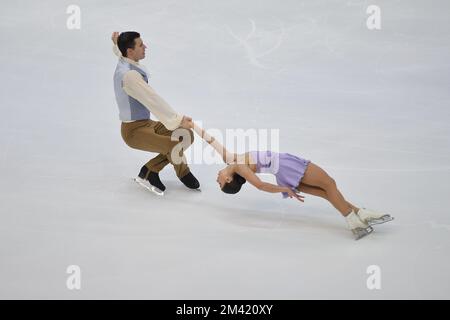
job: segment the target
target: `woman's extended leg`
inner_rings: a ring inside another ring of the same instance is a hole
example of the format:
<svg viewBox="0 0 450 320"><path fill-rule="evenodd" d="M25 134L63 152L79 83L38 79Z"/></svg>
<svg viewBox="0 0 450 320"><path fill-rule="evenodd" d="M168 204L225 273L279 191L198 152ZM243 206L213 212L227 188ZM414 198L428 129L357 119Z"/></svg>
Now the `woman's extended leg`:
<svg viewBox="0 0 450 320"><path fill-rule="evenodd" d="M297 190L307 194L315 195L324 199L330 201L326 192L321 188L312 186L301 182L297 188ZM357 214L359 210L360 209L349 202L347 202L350 207L351 207Z"/></svg>
<svg viewBox="0 0 450 320"><path fill-rule="evenodd" d="M336 184L335 180L328 175L323 169L311 162L308 166L305 172L301 182L314 187L318 187L324 190L327 196L327 200L344 216L346 216L353 211L352 207L345 199L339 191Z"/></svg>

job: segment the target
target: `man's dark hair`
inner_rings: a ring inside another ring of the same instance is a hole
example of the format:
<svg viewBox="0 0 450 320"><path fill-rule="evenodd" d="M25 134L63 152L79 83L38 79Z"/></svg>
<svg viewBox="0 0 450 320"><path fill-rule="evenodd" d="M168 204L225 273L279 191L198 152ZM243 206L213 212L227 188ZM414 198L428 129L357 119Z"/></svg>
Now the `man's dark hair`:
<svg viewBox="0 0 450 320"><path fill-rule="evenodd" d="M133 31L126 31L128 32L123 32L119 34L118 41L118 47L119 49L122 54L122 56L127 57L127 48L134 49L135 45L135 39L139 38L140 36L141 35L137 32Z"/></svg>
<svg viewBox="0 0 450 320"><path fill-rule="evenodd" d="M242 186L246 181L247 180L238 174L236 172L233 176L233 180L231 182L227 183L225 183L222 189L222 191L228 194L234 194L240 191L240 190Z"/></svg>

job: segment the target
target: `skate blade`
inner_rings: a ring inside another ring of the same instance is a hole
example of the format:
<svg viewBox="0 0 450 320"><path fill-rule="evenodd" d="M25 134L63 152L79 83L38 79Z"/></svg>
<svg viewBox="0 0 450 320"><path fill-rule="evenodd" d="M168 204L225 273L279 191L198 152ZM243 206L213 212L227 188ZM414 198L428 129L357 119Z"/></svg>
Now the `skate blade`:
<svg viewBox="0 0 450 320"><path fill-rule="evenodd" d="M134 178L134 180L137 184L150 191L159 196L163 196L164 194L164 192L158 188L157 188L146 183L145 180L142 179L138 177L136 178Z"/></svg>
<svg viewBox="0 0 450 320"><path fill-rule="evenodd" d="M379 218L372 218L367 220L367 222L369 226L381 224L394 220L394 217L392 217L388 214L385 215Z"/></svg>
<svg viewBox="0 0 450 320"><path fill-rule="evenodd" d="M358 240L368 235L373 232L373 228L371 228L370 226L366 228L358 228L352 229L352 232L355 237L355 240Z"/></svg>

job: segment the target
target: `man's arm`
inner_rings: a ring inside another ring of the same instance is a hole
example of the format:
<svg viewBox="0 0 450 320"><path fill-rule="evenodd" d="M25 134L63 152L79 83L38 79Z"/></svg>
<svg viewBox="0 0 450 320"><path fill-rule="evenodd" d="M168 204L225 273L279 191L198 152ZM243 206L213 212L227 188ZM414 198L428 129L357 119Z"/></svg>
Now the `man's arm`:
<svg viewBox="0 0 450 320"><path fill-rule="evenodd" d="M113 52L117 57L121 58L122 56L122 55L117 45L118 41L118 38L120 33L118 32L113 32L111 38L112 41L114 45L113 46Z"/></svg>
<svg viewBox="0 0 450 320"><path fill-rule="evenodd" d="M140 102L152 112L164 125L168 130L174 130L182 124L183 116L175 112L169 104L161 97L146 83L138 72L134 70L127 71L123 78L123 89L127 94Z"/></svg>
<svg viewBox="0 0 450 320"><path fill-rule="evenodd" d="M123 57L122 56L122 55L117 45L113 45L113 53L119 58Z"/></svg>

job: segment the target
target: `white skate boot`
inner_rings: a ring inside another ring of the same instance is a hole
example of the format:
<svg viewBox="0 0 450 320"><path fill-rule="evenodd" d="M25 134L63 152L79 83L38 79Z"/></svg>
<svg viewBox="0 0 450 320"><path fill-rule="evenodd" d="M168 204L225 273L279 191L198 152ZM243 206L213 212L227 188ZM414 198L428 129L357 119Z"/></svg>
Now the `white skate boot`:
<svg viewBox="0 0 450 320"><path fill-rule="evenodd" d="M359 216L352 210L350 214L348 214L345 218L347 222L347 224L349 228L352 232L355 237L355 240L358 240L366 236L372 232L373 228L368 225L368 224L361 220Z"/></svg>
<svg viewBox="0 0 450 320"><path fill-rule="evenodd" d="M381 213L370 210L366 208L360 208L357 214L363 222L367 223L370 226L378 224L380 224L394 220L395 219L388 214L382 213Z"/></svg>

